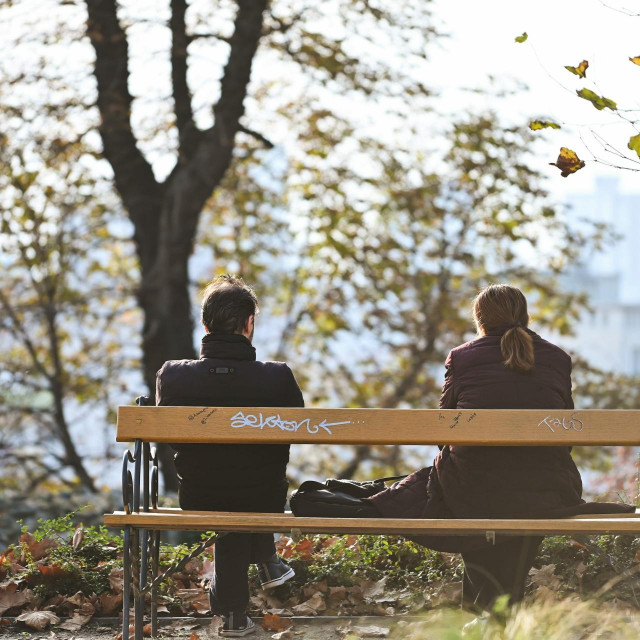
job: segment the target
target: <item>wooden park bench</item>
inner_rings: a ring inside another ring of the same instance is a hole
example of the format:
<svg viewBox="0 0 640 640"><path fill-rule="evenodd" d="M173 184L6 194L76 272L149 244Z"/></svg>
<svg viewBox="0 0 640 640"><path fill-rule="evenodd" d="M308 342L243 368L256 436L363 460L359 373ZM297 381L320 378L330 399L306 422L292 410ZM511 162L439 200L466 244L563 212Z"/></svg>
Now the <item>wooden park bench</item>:
<svg viewBox="0 0 640 640"><path fill-rule="evenodd" d="M145 595L150 592L152 636L157 636L156 592L161 581L228 531L351 534L387 534L482 535L493 541L496 535L537 535L640 534L640 514L578 516L561 519L392 519L297 517L290 514L190 511L157 507L158 465L151 443L244 443L433 445L437 444L526 446L609 445L640 445L640 411L620 410L483 410L200 407L145 407L122 406L118 409L117 442L135 442L133 454L127 449L123 463L123 494L124 510L105 515L105 525L124 529L123 640L128 640L130 598L133 593L135 640L142 640ZM158 576L159 532L166 529L215 531L216 535L205 541L188 556Z"/></svg>

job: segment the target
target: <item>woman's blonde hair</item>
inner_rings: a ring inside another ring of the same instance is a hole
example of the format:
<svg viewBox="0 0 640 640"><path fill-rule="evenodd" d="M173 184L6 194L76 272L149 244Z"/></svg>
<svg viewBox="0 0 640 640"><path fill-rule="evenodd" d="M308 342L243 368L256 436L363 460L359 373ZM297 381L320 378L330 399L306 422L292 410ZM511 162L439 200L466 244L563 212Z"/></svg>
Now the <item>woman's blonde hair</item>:
<svg viewBox="0 0 640 640"><path fill-rule="evenodd" d="M474 300L473 309L473 316L479 336L485 335L490 331L500 327L507 327L500 344L505 365L510 368L522 372L530 372L534 366L534 355L533 340L530 334L525 330L529 321L526 298L518 288L503 284L495 284L487 287L480 292Z"/></svg>

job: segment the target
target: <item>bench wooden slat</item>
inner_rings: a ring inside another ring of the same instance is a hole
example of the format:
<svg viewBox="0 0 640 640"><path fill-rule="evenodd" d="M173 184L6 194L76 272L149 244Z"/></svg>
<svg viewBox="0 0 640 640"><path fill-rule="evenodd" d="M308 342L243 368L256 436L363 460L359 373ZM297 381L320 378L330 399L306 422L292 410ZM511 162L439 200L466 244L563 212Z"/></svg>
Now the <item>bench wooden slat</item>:
<svg viewBox="0 0 640 640"><path fill-rule="evenodd" d="M121 406L118 410L117 441L128 442L139 438L149 442L218 443L238 443L413 444L520 445L640 445L640 410L449 410L427 409L354 409L215 407L143 407Z"/></svg>
<svg viewBox="0 0 640 640"><path fill-rule="evenodd" d="M135 513L143 513L160 514L164 513L177 515L186 513L196 515L209 516L213 513L221 513L226 515L251 516L257 512L219 512L192 510L184 510L177 507L158 507L147 512L141 511ZM640 518L640 509L637 509L635 513L605 514L596 514L569 516L566 519L588 519L609 518L613 519L626 518ZM267 514L275 518L294 517L291 511L287 511L282 513L275 513Z"/></svg>
<svg viewBox="0 0 640 640"><path fill-rule="evenodd" d="M132 514L117 512L105 516L105 524L112 527L120 527L128 525L153 529L205 530L255 532L280 532L294 530L304 533L397 534L411 535L421 533L439 535L457 535L484 534L491 531L505 535L548 535L614 533L640 534L640 517L588 517L557 519L441 519L419 520L415 519L321 518L317 517L301 518L286 514L213 512L196 513L187 511L171 513L166 511L153 513L140 512Z"/></svg>

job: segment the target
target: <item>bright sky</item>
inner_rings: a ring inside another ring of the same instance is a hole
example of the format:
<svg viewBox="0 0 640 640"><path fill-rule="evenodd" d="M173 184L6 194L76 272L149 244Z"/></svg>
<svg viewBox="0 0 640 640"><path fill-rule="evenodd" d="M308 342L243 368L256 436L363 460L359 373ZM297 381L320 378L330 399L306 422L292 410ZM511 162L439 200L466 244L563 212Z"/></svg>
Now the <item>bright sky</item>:
<svg viewBox="0 0 640 640"><path fill-rule="evenodd" d="M588 102L577 97L575 91L584 87L614 100L623 109L640 109L640 67L631 63L627 58L640 55L640 0L537 0L531 3L520 0L434 0L434 14L441 22L441 29L452 34L438 49L432 49L432 77L426 81L442 87L442 104L453 111L475 105L492 106L515 123L528 123L530 116L545 116L563 125L561 130L545 129L537 134L549 142L549 156L541 157L538 168L552 176L548 187L558 194L591 190L596 175L613 174L619 176L623 191L640 191L640 173L623 171L589 163L592 154L616 162L615 157L603 151L590 132L594 130L619 150L625 150L629 137L638 133L630 123L621 121L611 110L598 111ZM509 78L508 86L514 88L520 83L526 83L531 90L508 98L485 98L454 87L487 86L487 75L495 76L498 88ZM557 169L545 164L554 161L561 146L571 147L588 166L574 175L562 179ZM564 70L565 65L577 66L584 59L589 61L586 81ZM522 44L514 43L514 37L528 32L528 40ZM640 116L640 112L624 114L629 118ZM626 13L638 13L638 17Z"/></svg>

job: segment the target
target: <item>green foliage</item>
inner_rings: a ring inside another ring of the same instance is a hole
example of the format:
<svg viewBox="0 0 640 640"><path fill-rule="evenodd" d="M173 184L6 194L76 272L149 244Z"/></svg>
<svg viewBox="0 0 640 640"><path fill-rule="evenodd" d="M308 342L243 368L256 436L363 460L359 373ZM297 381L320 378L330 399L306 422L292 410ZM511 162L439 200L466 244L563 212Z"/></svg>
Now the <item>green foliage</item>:
<svg viewBox="0 0 640 640"><path fill-rule="evenodd" d="M546 128L559 129L562 127L554 122L544 120L535 120L530 122L529 128L534 131L544 129Z"/></svg>
<svg viewBox="0 0 640 640"><path fill-rule="evenodd" d="M110 591L109 576L113 569L121 566L122 537L112 533L104 526L82 528L74 544L74 535L78 530L75 520L81 509L58 518L38 520L38 526L30 536L24 526L21 544L10 547L9 551L25 556L24 570L20 575L37 595L45 599L56 595L71 596L80 591L85 595L106 593ZM46 563L41 561L42 548L46 550Z"/></svg>
<svg viewBox="0 0 640 640"><path fill-rule="evenodd" d="M308 583L326 580L329 586L355 585L364 579L377 581L387 576L387 586L394 589L405 589L417 583L425 586L436 581L449 581L461 579L461 563L457 557L431 550L399 537L362 535L364 536L343 536L327 540L327 536L312 536L305 539L311 541L313 552L311 557L306 546L304 555L295 552L290 560L296 572L296 576L291 582L289 590L293 592Z"/></svg>
<svg viewBox="0 0 640 640"><path fill-rule="evenodd" d="M524 43L528 38L528 34L525 32L524 32L519 36L515 37L515 39L514 39L516 43Z"/></svg>
<svg viewBox="0 0 640 640"><path fill-rule="evenodd" d="M584 88L580 90L576 90L577 95L581 98L591 102L594 107L598 110L602 110L607 108L613 111L617 110L617 105L614 101L599 95L588 89Z"/></svg>
<svg viewBox="0 0 640 640"><path fill-rule="evenodd" d="M302 603L318 590L330 594L332 588L345 587L358 594L352 605L333 602L329 606L344 613L354 604L356 611L373 613L376 605L375 596L390 595L398 610L427 609L441 602L444 587L461 581L462 563L459 555L436 552L396 536L355 535L332 537L314 534L295 541L285 538L279 544L279 551L295 569L296 577L271 592L286 608ZM71 596L80 591L87 597L104 594L113 599L112 582L121 579L122 536L108 532L103 526L82 528L75 524L77 513L50 520L42 520L32 535L24 531L20 541L4 554L0 570L10 583L14 581L46 600L57 595ZM540 590L558 597L617 601L638 607L633 587L640 561L640 540L632 536L593 536L578 543L566 537L553 536L544 539L535 565L540 571L529 586L529 596L535 598ZM195 559L162 585L162 600L173 613L191 613L194 592L207 586L203 562ZM191 552L194 546L161 544L161 570ZM500 601L491 615L495 622L507 627L514 612ZM259 579L253 566L249 571L252 588L259 589ZM208 549L205 555L209 562L213 559ZM18 561L23 568L13 573ZM370 599L366 590L371 590L376 594Z"/></svg>
<svg viewBox="0 0 640 640"><path fill-rule="evenodd" d="M640 548L640 539L631 535L602 535L585 538L585 543L571 541L568 537L552 536L544 539L537 557L535 566L554 565L554 574L560 577L560 591L564 594L578 593L582 596L599 597L605 600L617 598L632 602L635 598L633 576L637 573Z"/></svg>
<svg viewBox="0 0 640 640"><path fill-rule="evenodd" d="M53 487L69 480L68 470L59 478L60 467L69 466L81 483L91 490L94 486L75 447L73 435L74 423L68 416L68 406L81 404L96 423L103 415L103 426L116 402L123 369L131 369L136 361L122 349L133 337L124 318L131 313L131 276L136 272L130 251L114 243L117 239L110 229L122 222L117 215L106 210L118 210L108 189L87 167L91 154L83 143L68 141L41 145L33 140L23 147L16 140L0 139L0 192L6 204L0 212L0 250L3 260L3 277L0 286L0 330L3 377L0 393L3 423L2 471L13 483L31 492L37 485ZM22 456L15 453L27 444L32 455ZM0 109L0 121L7 116ZM47 441L46 451L40 447Z"/></svg>

